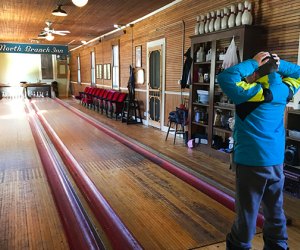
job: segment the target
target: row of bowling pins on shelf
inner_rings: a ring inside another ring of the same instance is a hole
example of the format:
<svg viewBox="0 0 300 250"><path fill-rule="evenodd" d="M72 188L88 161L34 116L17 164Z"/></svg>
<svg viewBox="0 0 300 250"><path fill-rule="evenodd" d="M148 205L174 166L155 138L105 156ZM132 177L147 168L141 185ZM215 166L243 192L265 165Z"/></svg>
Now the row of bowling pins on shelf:
<svg viewBox="0 0 300 250"><path fill-rule="evenodd" d="M230 8L225 7L225 8L221 10L217 10L216 13L212 11L204 15L197 16L197 22L195 26L195 35L207 33L220 30L221 29L231 28L236 26L245 25L252 25L253 19L251 12L251 4L248 0L243 3L238 3L237 7L237 13L236 10L236 5L234 4L231 5Z"/></svg>

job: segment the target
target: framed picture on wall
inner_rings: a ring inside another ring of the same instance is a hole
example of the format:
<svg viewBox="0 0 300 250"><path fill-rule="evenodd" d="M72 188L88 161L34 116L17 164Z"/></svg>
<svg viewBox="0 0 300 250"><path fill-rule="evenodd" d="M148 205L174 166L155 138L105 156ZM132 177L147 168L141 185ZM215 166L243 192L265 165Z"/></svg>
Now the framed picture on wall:
<svg viewBox="0 0 300 250"><path fill-rule="evenodd" d="M67 61L57 61L57 77L60 78L66 78L67 76Z"/></svg>
<svg viewBox="0 0 300 250"><path fill-rule="evenodd" d="M103 67L103 79L108 79L107 76L107 64L104 64Z"/></svg>
<svg viewBox="0 0 300 250"><path fill-rule="evenodd" d="M99 68L100 65L98 63L96 66L96 79L100 79L100 75Z"/></svg>
<svg viewBox="0 0 300 250"><path fill-rule="evenodd" d="M142 67L142 46L140 45L141 46L136 46L135 49L135 60L136 58L135 62L135 66L138 68Z"/></svg>
<svg viewBox="0 0 300 250"><path fill-rule="evenodd" d="M102 64L99 64L98 67L99 75L99 79L102 79L103 77L103 75Z"/></svg>
<svg viewBox="0 0 300 250"><path fill-rule="evenodd" d="M106 64L106 70L107 72L106 73L107 79L111 79L111 64Z"/></svg>

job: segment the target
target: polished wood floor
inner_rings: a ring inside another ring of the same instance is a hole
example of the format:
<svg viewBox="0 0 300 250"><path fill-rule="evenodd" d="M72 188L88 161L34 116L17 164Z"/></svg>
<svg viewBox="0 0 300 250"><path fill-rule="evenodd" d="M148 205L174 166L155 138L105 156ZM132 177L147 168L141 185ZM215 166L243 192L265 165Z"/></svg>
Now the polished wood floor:
<svg viewBox="0 0 300 250"><path fill-rule="evenodd" d="M52 100L42 101L38 100L36 105L52 128L94 183L130 231L145 249L193 249L219 242L224 240L234 216L233 212L197 190L139 154L92 126L64 107Z"/></svg>
<svg viewBox="0 0 300 250"><path fill-rule="evenodd" d="M137 126L133 124L129 125L113 119L108 118L104 115L98 113L79 104L77 100L71 98L63 100L68 104L96 119L110 128L126 136L131 139L140 143L156 151L174 161L180 166L184 168L211 184L219 188L223 191L233 196L235 191L234 184L234 175L229 169L229 165L217 159L209 157L207 155L196 149L188 149L180 138L176 139L176 143L174 146L172 135L170 135L168 141L165 141L165 137L166 133L154 128L138 124ZM285 193L284 200L286 214L292 221L292 225L288 226L289 239L290 249L300 249L300 199L297 199ZM253 249L263 249L262 237L259 233L255 238L253 244ZM199 248L211 250L216 249L225 249L225 242L221 242L213 245Z"/></svg>
<svg viewBox="0 0 300 250"><path fill-rule="evenodd" d="M8 101L0 100L0 129L1 133L0 142L0 250L13 249L68 249L68 245L50 189L43 168L31 131L24 109L24 103L17 100Z"/></svg>
<svg viewBox="0 0 300 250"><path fill-rule="evenodd" d="M38 99L36 104L52 127L119 216L145 249L225 249L224 239L234 217L234 213L145 158L116 141L83 120L51 99ZM68 249L65 237L41 164L28 124L24 114L14 116L9 104L2 101L0 103L1 131L5 132L0 145L1 152L0 181L0 216L0 249ZM214 185L229 194L234 195L234 176L228 169L227 164L211 158L196 150L190 150L185 147L181 138L177 138L175 146L171 136L165 141L165 133L143 125L128 125L112 119L81 106L77 101L69 99L66 102L88 114L111 129L152 150L173 161L179 166ZM299 200L286 196L286 211L293 220L293 224L288 228L290 237L290 249L299 249L300 245L299 214ZM253 242L253 249L263 249L261 234L257 234ZM20 169L14 177L5 174L15 168ZM21 221L22 231L15 226ZM10 205L15 209L9 210ZM12 183L8 185L4 180Z"/></svg>

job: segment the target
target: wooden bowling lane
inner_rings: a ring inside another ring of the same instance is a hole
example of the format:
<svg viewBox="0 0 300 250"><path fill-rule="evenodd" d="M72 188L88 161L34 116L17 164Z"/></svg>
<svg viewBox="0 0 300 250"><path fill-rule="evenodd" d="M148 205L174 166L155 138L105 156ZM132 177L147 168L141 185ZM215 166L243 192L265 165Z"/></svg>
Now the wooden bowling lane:
<svg viewBox="0 0 300 250"><path fill-rule="evenodd" d="M0 146L0 250L13 249L69 249L66 237L51 193L31 131L24 109L24 103L20 100L9 100L2 99L0 102L0 129L1 133Z"/></svg>
<svg viewBox="0 0 300 250"><path fill-rule="evenodd" d="M106 199L135 237L145 249L188 249L210 245L224 240L233 219L233 212L227 209L215 201L171 174L160 167L97 129L79 117L56 102L51 100L35 100L36 105L48 122Z"/></svg>

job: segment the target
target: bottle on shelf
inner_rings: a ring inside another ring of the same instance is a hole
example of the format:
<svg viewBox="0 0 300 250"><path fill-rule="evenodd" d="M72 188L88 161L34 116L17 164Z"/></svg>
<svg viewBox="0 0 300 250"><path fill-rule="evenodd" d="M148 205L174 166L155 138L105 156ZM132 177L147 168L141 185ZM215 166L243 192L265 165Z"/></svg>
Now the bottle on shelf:
<svg viewBox="0 0 300 250"><path fill-rule="evenodd" d="M201 46L197 52L196 57L196 62L203 62L204 60L204 56L205 54L203 46L202 48Z"/></svg>
<svg viewBox="0 0 300 250"><path fill-rule="evenodd" d="M198 70L198 81L199 83L203 83L204 81L203 70L204 69L200 68Z"/></svg>

